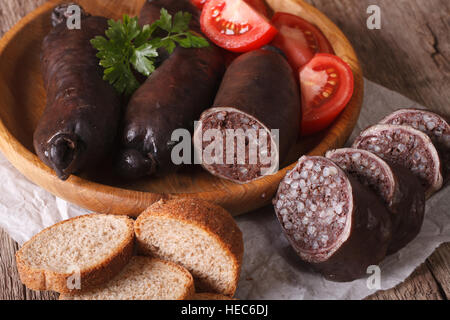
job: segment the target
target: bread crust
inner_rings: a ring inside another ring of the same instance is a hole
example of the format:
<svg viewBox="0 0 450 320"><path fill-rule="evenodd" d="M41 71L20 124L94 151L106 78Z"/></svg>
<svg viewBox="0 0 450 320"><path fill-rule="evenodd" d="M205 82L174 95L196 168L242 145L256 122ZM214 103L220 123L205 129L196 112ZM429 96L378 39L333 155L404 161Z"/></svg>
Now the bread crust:
<svg viewBox="0 0 450 320"><path fill-rule="evenodd" d="M178 300L187 300L192 299L192 298L195 294L195 286L194 279L191 273L185 268L175 263L165 260L155 258L151 258L157 260L178 269L188 277L191 279L186 287L186 291L184 295L179 298Z"/></svg>
<svg viewBox="0 0 450 320"><path fill-rule="evenodd" d="M168 265L172 268L177 269L186 276L189 280L189 282L184 286L185 290L184 289L184 294L177 299L180 300L187 300L194 299L195 293L194 279L193 278L190 272L185 268L179 265L172 262L156 258L144 257L138 257L141 258L146 259L150 262L153 261L157 261L161 263ZM59 300L72 300L72 296L67 294L62 294L59 296Z"/></svg>
<svg viewBox="0 0 450 320"><path fill-rule="evenodd" d="M43 233L62 224L71 223L80 219L84 219L95 216L101 216L101 214L90 214L88 215L80 216L60 222L43 230L28 241L22 247L16 254L16 261L20 279L25 286L30 289L40 291L52 291L69 294L78 291L69 289L67 285L68 278L74 274L62 273L50 270L38 268L34 268L28 265L23 256L23 250L38 238ZM106 259L88 268L81 270L80 274L81 280L81 291L87 290L109 280L119 273L130 260L132 256L134 247L134 233L133 227L134 221L130 218L126 216L115 216L119 219L123 219L127 225L128 233L123 243Z"/></svg>
<svg viewBox="0 0 450 320"><path fill-rule="evenodd" d="M232 267L234 275L234 279L228 290L219 293L232 297L236 291L241 269L244 250L243 239L242 233L232 216L225 209L202 199L185 199L161 200L157 202L144 211L137 219L134 226L135 230L138 252L147 255L156 256L141 237L141 230L144 228L145 220L154 217L160 217L177 220L197 227L208 233L220 246L234 262ZM195 278L197 292L202 292L215 291L208 284Z"/></svg>

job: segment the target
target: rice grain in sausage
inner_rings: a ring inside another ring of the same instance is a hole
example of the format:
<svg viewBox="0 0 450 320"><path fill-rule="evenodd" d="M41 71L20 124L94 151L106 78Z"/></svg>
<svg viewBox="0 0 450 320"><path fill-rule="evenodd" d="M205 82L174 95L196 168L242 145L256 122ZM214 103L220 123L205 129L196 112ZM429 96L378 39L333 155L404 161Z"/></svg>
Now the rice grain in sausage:
<svg viewBox="0 0 450 320"><path fill-rule="evenodd" d="M428 197L442 187L443 181L441 170L441 161L438 152L429 137L424 133L409 126L389 125L375 125L362 132L353 144L353 148L367 150L372 152L389 162L401 165L407 168L420 179L426 191Z"/></svg>
<svg viewBox="0 0 450 320"><path fill-rule="evenodd" d="M450 178L450 126L447 120L443 117L435 113L425 110L407 108L405 109L401 109L396 111L382 120L379 124L407 125L423 132L429 136L440 154L443 164L443 169L444 179L447 180Z"/></svg>
<svg viewBox="0 0 450 320"><path fill-rule="evenodd" d="M299 256L303 260L330 280L337 281L352 281L365 275L369 266L379 264L385 257L391 239L392 227L389 213L379 199L371 190L366 188L355 179L348 175L333 162L327 158L304 156L299 161L295 168L287 174L281 183L274 201L275 212L290 243Z"/></svg>
<svg viewBox="0 0 450 320"><path fill-rule="evenodd" d="M334 162L365 186L371 188L384 202L391 214L391 218L393 226L392 239L388 251L388 255L396 252L405 246L417 236L421 229L424 217L425 209L425 193L419 179L412 174L409 170L399 165L389 164L374 154L368 151L348 148L328 151L326 157Z"/></svg>

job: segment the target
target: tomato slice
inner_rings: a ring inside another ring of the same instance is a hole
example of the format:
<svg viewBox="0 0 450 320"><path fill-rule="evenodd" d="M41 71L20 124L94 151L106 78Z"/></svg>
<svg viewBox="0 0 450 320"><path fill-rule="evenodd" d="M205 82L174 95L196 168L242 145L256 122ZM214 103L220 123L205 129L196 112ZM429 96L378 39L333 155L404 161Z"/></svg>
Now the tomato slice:
<svg viewBox="0 0 450 320"><path fill-rule="evenodd" d="M300 70L300 83L303 103L302 106L303 115L302 126L302 134L305 135L313 134L326 128L330 125L346 106L352 97L354 88L354 79L352 71L347 63L335 55L319 53L313 59Z"/></svg>
<svg viewBox="0 0 450 320"><path fill-rule="evenodd" d="M269 17L269 11L267 5L266 5L264 0L244 0L244 1L256 10L262 14L267 17ZM201 10L206 2L207 0L191 0L191 1L195 6Z"/></svg>
<svg viewBox="0 0 450 320"><path fill-rule="evenodd" d="M208 0L203 8L201 18L201 26L203 33L207 36L216 44L221 47L234 52L245 52L257 49L269 43L274 38L277 33L276 29L267 18L260 14L243 0Z"/></svg>
<svg viewBox="0 0 450 320"><path fill-rule="evenodd" d="M295 15L287 13L277 12L272 19L272 22L279 31L278 35L273 39L273 44L284 51L292 67L296 71L310 61L316 53L327 53L334 54L334 51L331 45L327 39L317 27L305 20Z"/></svg>

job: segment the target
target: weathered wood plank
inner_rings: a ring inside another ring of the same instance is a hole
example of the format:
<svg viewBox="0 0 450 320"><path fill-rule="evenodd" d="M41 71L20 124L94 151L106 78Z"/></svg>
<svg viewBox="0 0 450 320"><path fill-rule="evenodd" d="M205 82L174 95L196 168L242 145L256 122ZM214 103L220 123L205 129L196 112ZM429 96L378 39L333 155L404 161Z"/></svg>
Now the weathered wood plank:
<svg viewBox="0 0 450 320"><path fill-rule="evenodd" d="M18 248L17 244L0 228L0 300L6 300L29 299L33 300L52 299L58 298L56 294L45 292L34 292L26 289L20 282L15 263L15 253ZM44 0L8 0L0 2L0 37L24 16L46 1Z"/></svg>
<svg viewBox="0 0 450 320"><path fill-rule="evenodd" d="M45 2L47 0L3 0L0 4L0 37L23 17Z"/></svg>
<svg viewBox="0 0 450 320"><path fill-rule="evenodd" d="M15 262L15 253L18 249L18 245L2 230L0 228L0 275L1 279L0 284L0 300L20 300L24 299L29 300L52 300L57 298L57 294L49 292L37 292L26 289L20 281Z"/></svg>
<svg viewBox="0 0 450 320"><path fill-rule="evenodd" d="M340 26L353 44L365 69L365 76L372 80L401 93L423 104L436 111L449 115L450 87L449 79L450 71L450 15L450 2L446 0L399 0L395 1L385 0L308 0ZM375 294L371 299L441 299L445 295L450 298L450 244L444 244L402 284L393 289ZM57 295L50 293L31 292L25 289L18 278L14 257L17 245L0 229L0 299L55 299ZM44 2L46 0L2 0L0 4L0 37L22 17ZM372 4L379 5L382 11L382 29L370 31L366 27L366 8Z"/></svg>
<svg viewBox="0 0 450 320"><path fill-rule="evenodd" d="M380 291L366 299L370 300L440 300L444 299L440 292L439 287L430 271L424 263L419 268L414 271L414 273L403 282L396 287L392 289L384 291Z"/></svg>
<svg viewBox="0 0 450 320"><path fill-rule="evenodd" d="M0 275L2 279L0 282L0 300L5 300L24 299L24 291L23 286L18 280L18 276L15 261L15 253L17 249L17 244L2 230L0 230Z"/></svg>
<svg viewBox="0 0 450 320"><path fill-rule="evenodd" d="M438 283L442 292L441 293L446 296L446 299L450 299L450 243L446 243L441 245L429 258L427 261L428 268L430 269L434 277Z"/></svg>

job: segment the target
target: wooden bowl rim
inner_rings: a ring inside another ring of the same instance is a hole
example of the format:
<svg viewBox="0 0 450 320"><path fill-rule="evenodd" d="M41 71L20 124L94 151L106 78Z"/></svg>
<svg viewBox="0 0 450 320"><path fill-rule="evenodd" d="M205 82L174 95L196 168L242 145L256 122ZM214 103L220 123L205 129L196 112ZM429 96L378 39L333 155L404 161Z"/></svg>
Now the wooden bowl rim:
<svg viewBox="0 0 450 320"><path fill-rule="evenodd" d="M179 197L213 197L217 190L194 193L177 193L169 194L138 191L96 183L73 175L66 181L59 180L52 170L43 163L35 154L23 146L7 128L0 117L0 149L8 160L23 174L32 181L35 175L44 176L57 185L66 188L70 187L74 190L92 191L94 196L99 196L103 199L108 199L112 201L117 201L117 193L119 193L122 201L135 201L139 199L151 202L157 201L162 198ZM319 10L305 2L297 0L297 3L334 27L340 38L347 42L350 50L343 59L347 61L351 67L354 74L355 84L355 91L350 102L332 126L328 130L323 139L307 154L312 155L323 155L328 149L338 147L346 141L351 134L351 130L343 134L338 131L339 124L349 118L347 126L355 126L361 110L364 85L361 67L353 47L347 38L335 24ZM55 5L55 1L48 1L24 17L0 39L0 58L10 42L30 23L37 17L43 14L47 14ZM275 174L244 185L247 188L251 188L256 182L263 189L274 184L278 184L285 175L287 171L292 169L297 163L292 164L281 169ZM243 186L239 184L227 185L228 192L232 194ZM24 166L17 166L19 162L23 162Z"/></svg>

